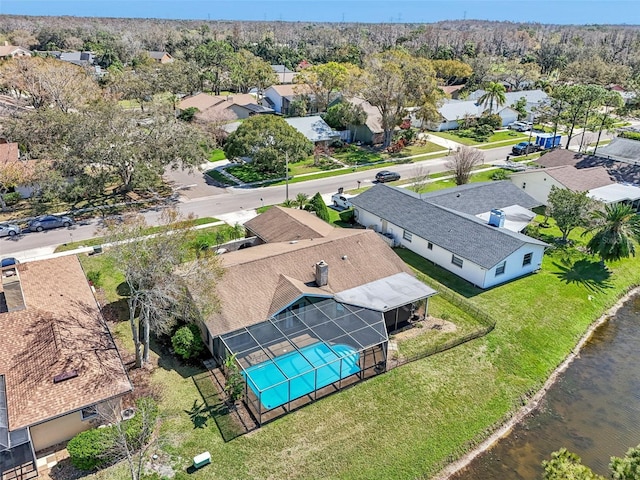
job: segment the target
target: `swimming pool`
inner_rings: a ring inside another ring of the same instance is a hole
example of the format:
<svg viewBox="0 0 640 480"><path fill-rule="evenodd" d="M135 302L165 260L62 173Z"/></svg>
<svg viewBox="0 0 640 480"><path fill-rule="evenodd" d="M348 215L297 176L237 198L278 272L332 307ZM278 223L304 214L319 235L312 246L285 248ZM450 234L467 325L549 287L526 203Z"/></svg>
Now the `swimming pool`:
<svg viewBox="0 0 640 480"><path fill-rule="evenodd" d="M248 368L245 373L248 385L260 400L263 406L268 409L273 409L286 403L360 371L358 364L359 354L354 348L344 344L330 345L320 342L305 347L297 351L282 355Z"/></svg>

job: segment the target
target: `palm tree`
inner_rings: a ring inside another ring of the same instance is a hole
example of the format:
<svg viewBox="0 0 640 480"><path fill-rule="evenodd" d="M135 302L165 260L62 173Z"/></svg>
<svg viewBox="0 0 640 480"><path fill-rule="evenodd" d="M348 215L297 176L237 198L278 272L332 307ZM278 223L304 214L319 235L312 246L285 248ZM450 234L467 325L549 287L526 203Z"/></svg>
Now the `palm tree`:
<svg viewBox="0 0 640 480"><path fill-rule="evenodd" d="M492 109L495 102L496 108L498 108L506 102L506 98L505 94L506 90L503 84L496 82L489 82L485 87L485 92L479 99L479 103L486 107L488 105L489 110L489 114L492 114Z"/></svg>
<svg viewBox="0 0 640 480"><path fill-rule="evenodd" d="M298 206L299 209L303 209L308 200L308 195L304 193L298 193L296 197L295 202Z"/></svg>
<svg viewBox="0 0 640 480"><path fill-rule="evenodd" d="M593 212L594 226L583 233L595 232L586 245L590 253L599 255L603 262L617 260L631 256L635 256L635 245L640 239L640 217L630 205L621 204L606 205L604 210L597 210Z"/></svg>

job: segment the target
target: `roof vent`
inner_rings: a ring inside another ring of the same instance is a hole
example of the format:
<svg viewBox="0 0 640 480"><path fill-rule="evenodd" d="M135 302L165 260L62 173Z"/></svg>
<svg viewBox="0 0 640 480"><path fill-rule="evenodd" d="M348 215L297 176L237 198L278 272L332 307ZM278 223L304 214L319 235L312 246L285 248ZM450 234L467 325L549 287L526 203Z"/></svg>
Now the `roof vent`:
<svg viewBox="0 0 640 480"><path fill-rule="evenodd" d="M78 376L78 374L76 370L71 370L62 373L53 377L53 383L56 384L74 378Z"/></svg>
<svg viewBox="0 0 640 480"><path fill-rule="evenodd" d="M323 260L319 261L321 262L316 263L315 268L315 279L317 286L321 287L328 285L328 271L329 265Z"/></svg>

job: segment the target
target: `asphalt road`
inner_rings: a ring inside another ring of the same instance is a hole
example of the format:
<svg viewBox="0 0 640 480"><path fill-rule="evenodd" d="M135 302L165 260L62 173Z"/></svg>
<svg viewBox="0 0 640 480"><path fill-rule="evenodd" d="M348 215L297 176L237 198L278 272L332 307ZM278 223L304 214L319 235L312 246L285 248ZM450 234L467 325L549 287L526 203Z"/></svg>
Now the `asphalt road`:
<svg viewBox="0 0 640 480"><path fill-rule="evenodd" d="M192 214L198 217L215 217L219 215L255 209L263 205L280 203L286 199L286 186L276 186L257 188L221 188L210 185L211 195L191 200L187 199L175 204L184 215ZM102 223L101 219L97 218L82 222L69 228L63 228L42 232L26 233L13 237L0 238L0 257L15 256L19 259L45 253L47 249L66 243L89 239L99 234ZM352 173L289 185L289 198L294 198L299 193L305 193L311 196L317 192L322 194L335 193L341 186L346 190L372 185L376 173L384 168L360 171L354 170ZM423 168L432 174L447 170L445 166L447 157L408 164L399 164L389 169L399 172L403 178L415 176L418 168ZM486 165L503 163L511 152L511 145L483 151ZM149 224L157 224L160 216L160 207L142 212ZM580 135L576 135L572 141L572 145L580 145Z"/></svg>

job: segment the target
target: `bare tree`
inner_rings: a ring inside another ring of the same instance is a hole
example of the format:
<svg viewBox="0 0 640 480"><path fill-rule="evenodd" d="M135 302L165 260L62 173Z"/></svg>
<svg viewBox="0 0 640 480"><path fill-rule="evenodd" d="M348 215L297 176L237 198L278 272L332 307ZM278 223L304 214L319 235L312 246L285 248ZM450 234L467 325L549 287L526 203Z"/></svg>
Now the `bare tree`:
<svg viewBox="0 0 640 480"><path fill-rule="evenodd" d="M445 165L448 169L452 170L456 185L462 185L468 183L474 166L484 162L484 155L481 151L471 147L465 146L460 146L455 152L447 161Z"/></svg>
<svg viewBox="0 0 640 480"><path fill-rule="evenodd" d="M411 173L411 177L412 182L409 188L416 193L420 194L428 182L430 173L426 166L421 164L417 164L412 170Z"/></svg>
<svg viewBox="0 0 640 480"><path fill-rule="evenodd" d="M140 480L144 471L144 464L150 449L158 442L153 438L158 416L157 405L153 399L144 396L136 401L136 406L133 417L129 419L123 419L119 402L111 402L100 407L99 416L103 422L110 425L111 433L109 437L109 448L107 453L111 461L117 462L125 460L129 469L132 480Z"/></svg>
<svg viewBox="0 0 640 480"><path fill-rule="evenodd" d="M114 245L108 251L118 269L123 273L128 290L129 321L133 339L137 368L149 361L151 330L157 335L170 333L178 320L196 323L217 305L214 285L221 272L218 259L210 249L199 248L192 218L181 218L175 209L167 209L162 213L161 226L154 227L153 234L142 217L138 215L126 218L121 222L109 222L107 226L107 240Z"/></svg>

